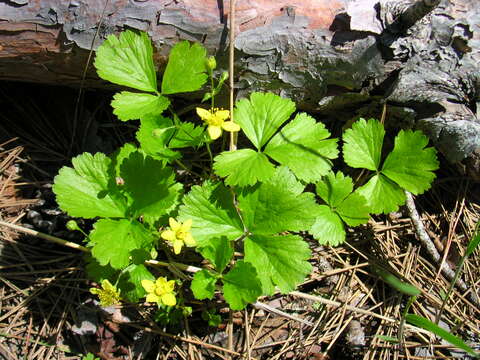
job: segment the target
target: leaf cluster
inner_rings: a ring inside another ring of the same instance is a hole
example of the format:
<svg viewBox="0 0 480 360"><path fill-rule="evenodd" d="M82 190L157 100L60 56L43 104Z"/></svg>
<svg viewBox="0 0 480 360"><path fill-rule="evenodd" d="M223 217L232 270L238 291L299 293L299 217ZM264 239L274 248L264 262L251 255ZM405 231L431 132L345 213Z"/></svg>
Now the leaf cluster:
<svg viewBox="0 0 480 360"><path fill-rule="evenodd" d="M393 151L383 155L384 126L378 121L361 119L344 132L342 152L344 162L351 167L371 171L360 186L344 173L332 170L333 162L340 154L338 139L334 139L324 125L305 113L297 113L294 102L274 94L255 92L235 104L234 117L252 147L231 151L222 151L212 159L213 176L207 176L184 195L182 183L177 181L172 163L181 164L182 148L208 146L204 128L181 120L172 107L168 95L199 90L210 76L211 88L205 99L214 98L225 80L225 74L214 87L212 61L202 46L183 41L173 47L159 89L153 61L153 48L147 34L128 30L117 36L110 36L97 51L95 65L100 76L104 79L133 89L115 94L112 102L113 112L123 121L138 119L140 123L136 136L139 145L127 144L111 155L85 153L72 159L72 167L63 167L55 179L54 191L60 207L72 216L97 220L87 239L92 255L87 268L91 277L98 281L106 277L115 282L125 299L135 301L146 295L140 281L155 278L143 262L159 255L158 249L166 250L157 230L166 225L168 217L176 214L181 222L192 220L191 232L197 244L196 250L210 264L193 275L191 289L197 299L211 299L219 289L232 309L239 310L263 295L273 294L277 290L285 293L294 289L311 271L309 245L304 235L309 233L322 244L335 246L345 241L347 226L354 227L367 222L371 214L392 212L405 202L404 190L420 195L431 186L438 163L435 150L427 146L428 140L420 131L403 130L396 136ZM305 190L312 183L315 192ZM172 116L164 116L167 108Z"/></svg>

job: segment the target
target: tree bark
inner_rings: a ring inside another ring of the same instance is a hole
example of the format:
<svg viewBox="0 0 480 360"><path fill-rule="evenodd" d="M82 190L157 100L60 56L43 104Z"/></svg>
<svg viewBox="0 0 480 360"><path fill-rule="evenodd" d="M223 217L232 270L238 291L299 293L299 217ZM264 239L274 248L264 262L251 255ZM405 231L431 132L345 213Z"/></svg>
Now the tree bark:
<svg viewBox="0 0 480 360"><path fill-rule="evenodd" d="M480 2L475 0L237 0L236 23L236 67L238 95L243 96L252 91L274 91L296 101L300 109L313 111L331 120L346 120L359 116L379 116L385 102L387 106L387 125L394 127L417 127L427 133L440 151L452 162L464 161L474 177L480 175L480 124L477 111L480 99ZM211 54L217 55L219 66L227 70L228 26L228 1L221 0L5 0L0 3L0 79L25 81L77 86L81 83L90 48L95 48L110 34L128 27L147 31L156 45L155 61L161 72L171 46L182 39L201 42ZM90 64L83 84L88 87L110 86L97 77L94 68Z"/></svg>

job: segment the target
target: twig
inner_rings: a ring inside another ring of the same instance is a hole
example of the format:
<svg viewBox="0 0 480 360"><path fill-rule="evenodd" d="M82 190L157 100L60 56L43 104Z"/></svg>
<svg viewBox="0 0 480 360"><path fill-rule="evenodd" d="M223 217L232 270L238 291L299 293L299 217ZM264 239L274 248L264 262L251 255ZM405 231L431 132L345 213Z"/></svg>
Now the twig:
<svg viewBox="0 0 480 360"><path fill-rule="evenodd" d="M252 304L255 308L264 310L286 318L291 320L296 321L310 327L314 326L315 325L311 322L289 314L284 312L284 311L277 309L268 305L257 301L258 302L256 302Z"/></svg>
<svg viewBox="0 0 480 360"><path fill-rule="evenodd" d="M337 307L342 307L347 310L358 313L370 316L392 323L398 323L399 320L387 317L368 310L363 309L332 300L326 299L322 297L304 293L296 291L293 291L288 294L295 296L318 302L323 304L332 306ZM407 324L406 327L427 334L431 334L427 331Z"/></svg>
<svg viewBox="0 0 480 360"><path fill-rule="evenodd" d="M229 23L229 70L230 104L230 118L233 123L234 121L233 109L234 107L234 61L235 39L235 0L230 0L229 17L228 15ZM235 151L237 148L237 132L230 132L230 145L229 147L230 151Z"/></svg>
<svg viewBox="0 0 480 360"><path fill-rule="evenodd" d="M35 230L30 229L17 225L2 221L0 221L0 225L34 236L41 238L45 240L65 246L69 247L85 252L89 252L91 251L87 248L78 244L64 240L60 238L39 232Z"/></svg>
<svg viewBox="0 0 480 360"><path fill-rule="evenodd" d="M17 225L2 221L0 221L0 226L4 226L15 230L21 232L44 239L45 240L61 245L73 248L87 253L92 251L88 248L78 244L64 240L60 238L43 233L27 228ZM149 260L145 261L145 265L155 266L168 267L172 265L183 271L194 273L199 271L202 269L197 267L181 263L173 262L172 263L155 260Z"/></svg>
<svg viewBox="0 0 480 360"><path fill-rule="evenodd" d="M161 335L175 340L179 340L184 342L193 344L201 346L207 348L237 356L245 357L245 354L241 354L232 350L226 349L222 347L211 344L206 343L202 341L191 338L188 338L180 336L167 333L160 330L157 330L150 327L146 327L142 326L132 323L121 323L124 325L140 329L146 332L149 332Z"/></svg>
<svg viewBox="0 0 480 360"><path fill-rule="evenodd" d="M437 264L441 262L441 258L433 242L427 233L416 208L412 194L405 190L406 200L406 204L409 215L412 221L418 237L422 245ZM441 265L441 272L451 281L453 281L455 277L455 273L447 262L442 262ZM468 287L463 280L459 279L455 283L461 291L465 292L469 291ZM475 293L470 292L468 295L470 301L480 307L480 303Z"/></svg>

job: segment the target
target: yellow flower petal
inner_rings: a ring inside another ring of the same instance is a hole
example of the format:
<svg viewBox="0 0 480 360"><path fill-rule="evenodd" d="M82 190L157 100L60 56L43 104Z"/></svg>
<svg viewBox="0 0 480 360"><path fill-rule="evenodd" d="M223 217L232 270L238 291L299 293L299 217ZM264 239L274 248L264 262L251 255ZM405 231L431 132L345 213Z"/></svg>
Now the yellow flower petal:
<svg viewBox="0 0 480 360"><path fill-rule="evenodd" d="M169 224L172 230L174 231L178 231L181 227L181 223L177 222L175 219L170 217L169 220Z"/></svg>
<svg viewBox="0 0 480 360"><path fill-rule="evenodd" d="M186 232L190 231L193 221L192 219L189 219L187 220L183 223L181 227L181 231Z"/></svg>
<svg viewBox="0 0 480 360"><path fill-rule="evenodd" d="M149 293L146 297L146 301L149 302L158 302L162 299L159 296L153 293Z"/></svg>
<svg viewBox="0 0 480 360"><path fill-rule="evenodd" d="M240 127L238 124L231 121L227 121L223 123L222 126L223 129L229 132L236 132L240 131Z"/></svg>
<svg viewBox="0 0 480 360"><path fill-rule="evenodd" d="M176 238L176 233L174 231L170 230L166 230L162 232L160 236L164 239L170 241L174 241Z"/></svg>
<svg viewBox="0 0 480 360"><path fill-rule="evenodd" d="M175 306L176 304L176 299L174 294L172 293L168 293L161 296L161 302L166 305L169 306Z"/></svg>
<svg viewBox="0 0 480 360"><path fill-rule="evenodd" d="M90 288L89 290L91 294L97 295L101 293L103 291L97 288Z"/></svg>
<svg viewBox="0 0 480 360"><path fill-rule="evenodd" d="M116 292L116 288L110 283L108 279L104 279L103 281L102 279L101 286L102 288L107 291L111 291Z"/></svg>
<svg viewBox="0 0 480 360"><path fill-rule="evenodd" d="M183 248L183 241L179 240L175 240L177 241L173 241L173 245L174 251L175 254L179 254L181 251L182 246Z"/></svg>
<svg viewBox="0 0 480 360"><path fill-rule="evenodd" d="M159 277L155 282L155 286L158 287L162 288L167 284L167 280L166 277Z"/></svg>
<svg viewBox="0 0 480 360"><path fill-rule="evenodd" d="M175 286L175 280L171 280L167 282L166 287L167 292L172 292L174 290Z"/></svg>
<svg viewBox="0 0 480 360"><path fill-rule="evenodd" d="M145 279L141 281L141 284L143 288L144 288L146 292L151 293L154 291L155 287L155 283L151 280L149 280Z"/></svg>
<svg viewBox="0 0 480 360"><path fill-rule="evenodd" d="M211 112L205 109L197 107L196 110L198 116L204 121L206 121L211 118L212 114Z"/></svg>
<svg viewBox="0 0 480 360"><path fill-rule="evenodd" d="M217 126L210 125L207 130L208 130L209 135L212 140L214 140L220 137L222 133L222 131L221 127Z"/></svg>
<svg viewBox="0 0 480 360"><path fill-rule="evenodd" d="M230 113L229 110L217 110L214 115L215 116L220 119L224 121L230 117Z"/></svg>
<svg viewBox="0 0 480 360"><path fill-rule="evenodd" d="M184 239L184 244L190 247L197 245L195 240L191 234L192 233L187 233Z"/></svg>

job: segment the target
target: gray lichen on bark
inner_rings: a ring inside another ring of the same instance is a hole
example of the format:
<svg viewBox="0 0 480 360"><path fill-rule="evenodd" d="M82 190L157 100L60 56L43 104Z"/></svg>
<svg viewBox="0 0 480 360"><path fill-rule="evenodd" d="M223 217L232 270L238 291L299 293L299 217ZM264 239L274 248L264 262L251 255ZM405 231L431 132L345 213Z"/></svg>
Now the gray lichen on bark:
<svg viewBox="0 0 480 360"><path fill-rule="evenodd" d="M308 29L308 18L290 13L277 18L270 24L243 32L238 35L235 45L242 53L239 57L241 64L240 80L247 91L268 89L277 90L283 96L287 96L295 100L303 108L318 109L318 105L327 94L329 85L333 85L350 90L360 90L364 81L368 78L374 78L383 73L383 62L380 51L376 47L375 37L370 35L365 36L347 45L349 49L331 45L335 40L330 31L321 29Z"/></svg>
<svg viewBox="0 0 480 360"><path fill-rule="evenodd" d="M480 7L478 2L468 0L464 2L443 0L431 11L405 31L395 32L387 31L396 20L395 14L388 15L389 7L393 2L387 0L380 15L387 30L381 37L382 43L391 50L391 60L400 63L398 77L391 87L387 99L391 102L408 106L417 112L417 126L427 133L435 144L451 162L459 161L472 154L480 147L480 123L474 110L478 105L480 89L479 84L479 67ZM393 9L398 11L398 1Z"/></svg>

